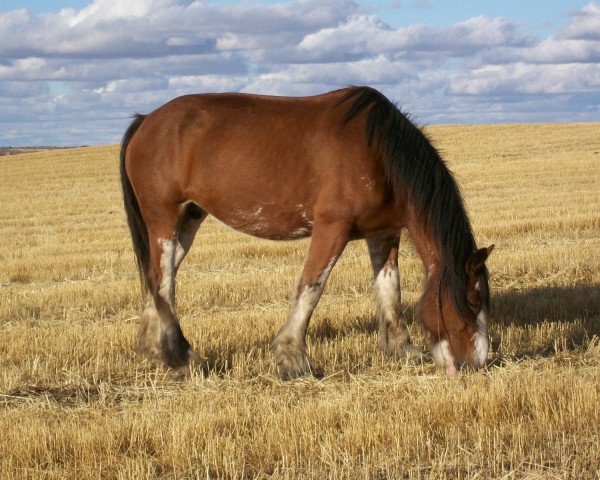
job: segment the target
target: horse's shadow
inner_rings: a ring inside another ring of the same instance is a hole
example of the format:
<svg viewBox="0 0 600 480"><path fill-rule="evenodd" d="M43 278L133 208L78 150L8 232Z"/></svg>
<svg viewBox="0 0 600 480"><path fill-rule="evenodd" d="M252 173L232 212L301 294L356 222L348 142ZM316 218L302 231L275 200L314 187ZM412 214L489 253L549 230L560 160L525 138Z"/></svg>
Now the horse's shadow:
<svg viewBox="0 0 600 480"><path fill-rule="evenodd" d="M556 339L551 339L535 348L505 356L501 351L500 338L502 331L514 326L526 328L544 323L564 323L574 328L567 328L560 333L563 337L562 348L574 350L585 346L593 336L600 336L600 284L582 284L571 286L558 286L538 288L522 292L518 291L509 291L492 294L492 317L490 329L491 333L492 351L500 352L492 365L503 365L507 358L518 360L536 357L549 357L556 354ZM331 341L356 334L374 334L378 329L374 310L372 315L363 315L343 323L334 323L327 317L321 317L311 325L308 335L313 342ZM223 359L223 352L208 352L209 371L224 374L232 369L234 359L234 352L229 352ZM414 323L414 305L406 306L404 316L409 324ZM249 348L255 351L265 345L250 345Z"/></svg>
<svg viewBox="0 0 600 480"><path fill-rule="evenodd" d="M562 350L572 350L584 348L594 336L600 337L600 284L579 284L581 285L544 287L523 291L507 291L494 294L492 300L492 310L490 330L492 351L497 354L491 364L497 366L505 364L508 360L515 361L538 357L551 357L557 353L557 345ZM535 348L519 351L508 355L504 353L500 340L505 329L521 327L527 329L545 323L561 323L566 325L560 331L560 338L550 337L537 344ZM370 334L378 330L374 317L364 316L355 318L351 326L343 325L335 327L326 317L318 323L310 334L316 340L334 339L356 333L365 333ZM415 322L413 305L406 307L404 314L409 324Z"/></svg>
<svg viewBox="0 0 600 480"><path fill-rule="evenodd" d="M558 286L538 288L524 292L510 291L494 295L493 302L492 317L495 324L506 326L510 324L527 325L534 325L543 321L572 323L576 321L581 321L590 327L590 334L600 334L600 325L597 320L600 315L600 284L582 284L573 286Z"/></svg>
<svg viewBox="0 0 600 480"><path fill-rule="evenodd" d="M508 360L520 360L538 357L552 357L560 350L574 350L584 348L594 336L600 337L600 284L581 284L570 286L557 286L537 288L525 292L511 291L503 292L494 296L492 314L492 350L500 354L492 361L492 365L503 365ZM563 324L557 336L547 338L534 348L517 352L510 355L503 354L499 338L503 330L513 327L531 328L545 323Z"/></svg>
<svg viewBox="0 0 600 480"><path fill-rule="evenodd" d="M600 284L582 284L573 286L557 286L532 289L524 292L514 291L501 292L493 295L492 301L491 324L496 328L505 328L511 325L519 325L524 326L540 324L542 322L558 322L573 323L579 320L584 326L589 336L600 335ZM373 317L367 316L356 318L350 327L343 325L336 328L325 318L313 329L311 335L316 338L329 339L352 332L360 332L369 333L378 330ZM413 305L405 307L404 316L410 324L415 322Z"/></svg>

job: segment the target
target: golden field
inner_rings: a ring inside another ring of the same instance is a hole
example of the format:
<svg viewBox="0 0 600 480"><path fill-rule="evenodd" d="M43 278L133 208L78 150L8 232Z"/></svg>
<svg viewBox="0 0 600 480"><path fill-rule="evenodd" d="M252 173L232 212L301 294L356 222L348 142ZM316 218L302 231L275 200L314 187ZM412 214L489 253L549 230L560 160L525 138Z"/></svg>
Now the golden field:
<svg viewBox="0 0 600 480"><path fill-rule="evenodd" d="M600 467L600 124L435 126L426 129L460 182L479 245L497 244L489 262L493 308L491 364L485 371L449 377L437 373L431 362L411 366L388 359L378 352L369 260L364 242L351 243L334 270L309 328L309 352L326 377L279 381L267 346L287 314L287 299L301 270L308 242L267 242L232 232L210 219L204 223L178 277L178 305L184 331L196 350L209 359L210 373L206 379L196 371L183 380L133 352L142 302L121 200L117 145L0 157L0 478L5 479L200 479L207 478L522 479L599 479ZM412 320L423 279L422 267L407 238L403 238L400 266L405 311L415 343L424 348L427 340Z"/></svg>

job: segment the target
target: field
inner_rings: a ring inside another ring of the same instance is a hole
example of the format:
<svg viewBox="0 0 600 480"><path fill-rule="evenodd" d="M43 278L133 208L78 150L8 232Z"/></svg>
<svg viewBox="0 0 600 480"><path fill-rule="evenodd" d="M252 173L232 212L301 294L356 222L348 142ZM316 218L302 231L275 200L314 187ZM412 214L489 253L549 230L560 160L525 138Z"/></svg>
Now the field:
<svg viewBox="0 0 600 480"><path fill-rule="evenodd" d="M484 371L450 377L437 373L432 362L411 366L386 358L378 351L369 261L364 242L350 244L332 274L309 328L309 354L325 373L324 379L277 380L268 344L287 314L289 296L302 265L308 242L271 242L243 236L211 220L204 223L178 277L178 305L184 331L196 350L209 359L210 373L206 379L196 371L184 380L134 353L134 346L142 303L118 183L118 146L49 151L0 157L0 479L77 479L326 478L431 479L599 479L600 470L600 124L428 127L428 133L443 153L461 185L479 245L497 244L489 262L493 303L491 364ZM402 237L400 265L404 307L414 341L424 348L427 340L413 320L413 309L422 287L423 269L407 238Z"/></svg>

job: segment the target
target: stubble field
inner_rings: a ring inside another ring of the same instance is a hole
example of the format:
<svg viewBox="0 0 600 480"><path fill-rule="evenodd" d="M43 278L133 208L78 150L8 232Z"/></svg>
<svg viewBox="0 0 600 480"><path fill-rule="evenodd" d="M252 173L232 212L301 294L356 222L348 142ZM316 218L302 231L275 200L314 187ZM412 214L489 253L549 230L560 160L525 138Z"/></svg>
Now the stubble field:
<svg viewBox="0 0 600 480"><path fill-rule="evenodd" d="M326 377L280 382L267 346L288 312L288 296L301 270L308 242L268 242L233 232L208 219L178 274L178 306L184 330L195 349L210 360L210 375L179 379L133 352L142 302L122 206L118 178L118 148L114 146L33 153L0 158L0 479L52 479L343 478L600 479L600 124L429 127L427 131L442 152L461 185L479 245L497 244L489 262L493 302L491 363L485 371L450 378L437 373L432 363L405 366L378 352L370 267L365 242L351 243L334 270L309 328L309 352ZM404 308L414 342L425 348L427 340L413 320L413 308L422 287L422 267L407 238L402 237L400 266Z"/></svg>

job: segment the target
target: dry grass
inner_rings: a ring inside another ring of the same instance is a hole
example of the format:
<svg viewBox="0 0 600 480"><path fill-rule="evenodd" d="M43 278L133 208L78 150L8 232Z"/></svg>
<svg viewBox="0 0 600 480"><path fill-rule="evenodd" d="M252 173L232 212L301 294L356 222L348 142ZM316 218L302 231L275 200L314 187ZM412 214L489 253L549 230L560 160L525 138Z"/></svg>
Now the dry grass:
<svg viewBox="0 0 600 480"><path fill-rule="evenodd" d="M194 346L211 360L211 376L177 380L132 352L140 303L137 280L118 187L116 146L54 151L0 158L0 332L0 478L179 478L532 478L600 479L600 342L600 124L438 127L427 129L461 183L479 243L498 245L490 261L494 306L492 365L487 371L450 378L438 375L432 364L411 367L386 359L377 351L369 266L364 243L351 244L333 273L309 331L309 349L327 377L283 383L276 379L267 345L287 313L287 297L299 273L307 242L264 242L229 231L210 221L204 225L180 273L178 301L184 329ZM400 261L406 315L411 319L422 281L421 265L406 240ZM426 344L416 325L410 325L416 343Z"/></svg>

